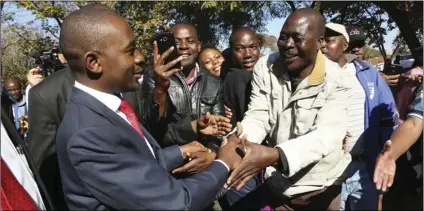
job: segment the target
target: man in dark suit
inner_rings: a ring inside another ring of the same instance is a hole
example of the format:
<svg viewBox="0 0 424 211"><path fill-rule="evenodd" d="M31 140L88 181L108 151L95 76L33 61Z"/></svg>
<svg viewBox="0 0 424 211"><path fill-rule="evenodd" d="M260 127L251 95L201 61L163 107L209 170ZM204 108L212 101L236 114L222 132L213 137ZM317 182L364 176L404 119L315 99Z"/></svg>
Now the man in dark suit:
<svg viewBox="0 0 424 211"><path fill-rule="evenodd" d="M28 148L33 159L37 170L38 170L55 205L55 207L61 210L68 210L64 199L56 151L56 138L57 130L63 118L65 111L65 107L70 97L72 89L74 85L75 77L73 72L69 67L65 67L42 81L29 90L29 101L28 118L29 123L28 140ZM139 113L141 94L141 90L139 89L134 92L130 92L123 94L124 99L128 100L133 108ZM99 4L90 4L85 7L92 7L100 9L109 9L107 6Z"/></svg>
<svg viewBox="0 0 424 211"><path fill-rule="evenodd" d="M135 38L132 30L127 21L111 10L102 10L84 7L65 18L62 25L60 41L62 50L76 78L75 84L56 138L60 170L66 201L70 209L104 210L108 209L157 210L169 209L182 210L192 209L199 210L211 203L224 184L230 169L234 169L241 160L235 150L239 146L236 142L224 140L218 155L218 159L202 172L185 179L177 180L168 172L181 165L184 157L190 158L206 148L192 144L180 146L172 146L162 149L149 133L138 122L132 109L125 100L120 99L119 93L135 90L138 86L137 81L141 76L141 65L145 59L135 47ZM163 54L162 60L168 56Z"/></svg>

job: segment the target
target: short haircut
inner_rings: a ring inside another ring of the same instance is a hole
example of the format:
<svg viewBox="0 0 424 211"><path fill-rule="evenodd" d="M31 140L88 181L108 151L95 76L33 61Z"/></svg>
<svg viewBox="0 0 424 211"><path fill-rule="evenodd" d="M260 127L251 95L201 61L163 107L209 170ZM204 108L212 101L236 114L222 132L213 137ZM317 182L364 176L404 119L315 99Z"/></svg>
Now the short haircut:
<svg viewBox="0 0 424 211"><path fill-rule="evenodd" d="M10 77L12 78L8 78L5 82L5 86L6 85L11 82L13 82L20 85L21 87L22 85L21 80L17 77Z"/></svg>
<svg viewBox="0 0 424 211"><path fill-rule="evenodd" d="M244 27L239 27L234 29L231 34L229 40L229 44L231 48L234 44L235 35L242 32L252 33L257 39L259 43L259 39L257 35L257 34L248 27L242 26Z"/></svg>
<svg viewBox="0 0 424 211"><path fill-rule="evenodd" d="M325 36L325 21L323 16L317 11L311 8L300 8L291 13L288 18L295 15L304 16L308 17L308 20L312 22L308 25L312 26L313 32L315 32L317 37Z"/></svg>
<svg viewBox="0 0 424 211"><path fill-rule="evenodd" d="M177 26L183 25L188 26L194 29L194 30L196 34L196 39L200 39L199 38L198 32L196 28L193 24L187 22L181 21L177 22L176 23L171 25L171 29L169 30L171 30Z"/></svg>
<svg viewBox="0 0 424 211"><path fill-rule="evenodd" d="M70 67L74 70L79 70L78 61L85 52L92 51L102 51L106 45L104 39L104 35L107 33L110 23L107 22L107 17L121 17L111 9L104 5L94 4L89 4L74 12L68 15L63 22L60 33L60 48Z"/></svg>

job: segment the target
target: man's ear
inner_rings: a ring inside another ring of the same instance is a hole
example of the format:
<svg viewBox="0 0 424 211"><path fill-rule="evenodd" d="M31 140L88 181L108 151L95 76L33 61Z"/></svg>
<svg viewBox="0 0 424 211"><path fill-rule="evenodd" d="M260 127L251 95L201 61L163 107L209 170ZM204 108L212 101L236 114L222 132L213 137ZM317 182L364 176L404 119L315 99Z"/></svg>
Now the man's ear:
<svg viewBox="0 0 424 211"><path fill-rule="evenodd" d="M200 41L197 42L199 42L198 53L200 53L202 49L202 47Z"/></svg>
<svg viewBox="0 0 424 211"><path fill-rule="evenodd" d="M319 50L324 47L325 43L324 40L324 36L321 36L317 38L317 50Z"/></svg>
<svg viewBox="0 0 424 211"><path fill-rule="evenodd" d="M349 47L349 43L345 40L343 44L343 52L347 52L347 51Z"/></svg>
<svg viewBox="0 0 424 211"><path fill-rule="evenodd" d="M97 74L101 74L103 70L102 71L102 67L100 64L100 55L98 52L90 51L86 53L84 57L85 59L85 66L88 72L94 73Z"/></svg>

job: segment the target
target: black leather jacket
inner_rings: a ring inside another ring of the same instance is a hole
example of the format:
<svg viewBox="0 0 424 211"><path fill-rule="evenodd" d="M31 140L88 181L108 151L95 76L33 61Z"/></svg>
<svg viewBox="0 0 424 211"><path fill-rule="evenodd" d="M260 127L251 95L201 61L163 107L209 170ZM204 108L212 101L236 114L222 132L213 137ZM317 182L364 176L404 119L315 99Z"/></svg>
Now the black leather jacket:
<svg viewBox="0 0 424 211"><path fill-rule="evenodd" d="M158 109L153 100L153 93L155 85L154 75L152 70L147 70L144 76L142 84L143 95L142 102L142 109L141 113L144 125L159 143L163 147L169 146L175 144L184 144L193 141L188 139L172 140L164 137L184 137L185 134L174 134L170 135L167 133L179 133L169 129L169 124L182 124L181 121L189 116L194 120L199 118L209 112L212 114L225 116L224 103L223 83L221 79L204 70L200 69L199 74L195 79L191 88L187 86L185 79L182 73L178 73L171 78L170 85L168 91L167 108L164 117L159 119ZM187 127L185 131L190 130ZM184 124L188 126L189 124Z"/></svg>

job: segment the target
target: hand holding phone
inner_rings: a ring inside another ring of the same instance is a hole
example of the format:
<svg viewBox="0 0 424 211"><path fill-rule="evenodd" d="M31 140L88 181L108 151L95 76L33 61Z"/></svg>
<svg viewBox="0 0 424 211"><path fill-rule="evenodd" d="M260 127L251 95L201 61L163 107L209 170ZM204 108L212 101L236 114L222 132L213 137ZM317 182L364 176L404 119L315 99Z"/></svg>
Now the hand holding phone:
<svg viewBox="0 0 424 211"><path fill-rule="evenodd" d="M168 90L170 83L169 79L173 75L178 72L182 70L181 65L178 69L178 65L182 59L181 55L171 61L169 61L169 57L171 56L173 52L177 48L174 46L172 46L168 49L163 52L164 53L159 54L159 43L157 39L154 43L153 51L154 53L154 66L155 84L156 88L160 89L165 92Z"/></svg>

